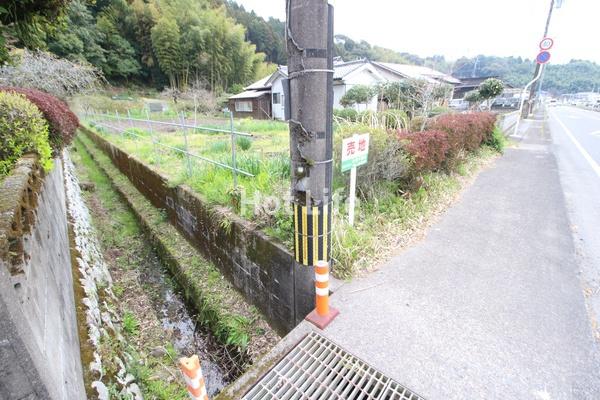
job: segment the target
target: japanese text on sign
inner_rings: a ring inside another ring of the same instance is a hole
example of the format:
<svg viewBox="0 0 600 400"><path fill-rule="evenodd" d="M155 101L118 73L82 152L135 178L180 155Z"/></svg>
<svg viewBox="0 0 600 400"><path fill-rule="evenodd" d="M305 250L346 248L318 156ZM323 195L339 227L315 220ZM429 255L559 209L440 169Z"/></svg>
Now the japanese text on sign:
<svg viewBox="0 0 600 400"><path fill-rule="evenodd" d="M368 159L369 139L369 134L360 134L343 140L342 145L341 170L343 172L347 171L355 167L366 164Z"/></svg>

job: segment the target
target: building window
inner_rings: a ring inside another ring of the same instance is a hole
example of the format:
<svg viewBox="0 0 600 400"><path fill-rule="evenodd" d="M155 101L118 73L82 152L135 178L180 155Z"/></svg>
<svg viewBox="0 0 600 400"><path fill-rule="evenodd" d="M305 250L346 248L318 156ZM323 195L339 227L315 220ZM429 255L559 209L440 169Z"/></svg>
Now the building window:
<svg viewBox="0 0 600 400"><path fill-rule="evenodd" d="M235 111L238 112L252 112L253 110L252 102L250 101L236 101L235 104Z"/></svg>
<svg viewBox="0 0 600 400"><path fill-rule="evenodd" d="M281 104L281 94L279 93L274 93L272 94L273 104Z"/></svg>

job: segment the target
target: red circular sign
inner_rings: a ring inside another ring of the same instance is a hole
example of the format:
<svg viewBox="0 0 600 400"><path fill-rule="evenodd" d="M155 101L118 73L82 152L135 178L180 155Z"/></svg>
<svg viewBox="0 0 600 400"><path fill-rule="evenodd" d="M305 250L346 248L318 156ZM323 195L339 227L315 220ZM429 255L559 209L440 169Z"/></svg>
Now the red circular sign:
<svg viewBox="0 0 600 400"><path fill-rule="evenodd" d="M543 39L542 39L539 44L539 48L542 50L548 50L552 48L554 43L554 40L551 38L547 37Z"/></svg>

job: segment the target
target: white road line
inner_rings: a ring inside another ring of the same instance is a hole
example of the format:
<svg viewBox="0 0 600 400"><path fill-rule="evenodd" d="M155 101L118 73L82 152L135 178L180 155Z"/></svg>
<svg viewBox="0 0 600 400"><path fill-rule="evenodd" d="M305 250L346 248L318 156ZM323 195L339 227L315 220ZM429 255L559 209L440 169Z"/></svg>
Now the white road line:
<svg viewBox="0 0 600 400"><path fill-rule="evenodd" d="M567 135L585 159L590 165L600 179L600 167L585 149L581 145L575 138L574 136L564 123L556 116L553 112L552 115L555 119L561 126L564 130Z"/></svg>

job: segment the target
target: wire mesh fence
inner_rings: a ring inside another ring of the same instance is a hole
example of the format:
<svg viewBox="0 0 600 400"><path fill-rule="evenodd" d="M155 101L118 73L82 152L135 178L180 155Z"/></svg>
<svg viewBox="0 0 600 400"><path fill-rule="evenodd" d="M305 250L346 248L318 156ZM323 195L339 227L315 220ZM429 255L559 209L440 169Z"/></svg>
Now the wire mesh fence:
<svg viewBox="0 0 600 400"><path fill-rule="evenodd" d="M87 110L84 115L85 120L92 126L103 128L103 132L119 135L123 138L135 138L143 143L152 144L152 156L159 161L163 149L177 153L181 156L183 165L188 176L192 175L195 161L208 163L216 167L231 171L234 188L238 186L238 174L254 178L254 174L238 167L237 147L239 139L250 140L254 137L250 133L235 130L233 113L228 113L228 128L198 125L195 117L193 123L187 122L184 113L179 113L175 121L167 121L152 119L147 109L145 113L145 118L133 117L128 110L126 115L120 115L117 110L112 114L108 112L101 113L91 110ZM202 155L190 150L190 136L197 133L221 137L226 136L230 141L230 152L227 162ZM178 143L177 139L182 139L182 143ZM175 130L174 134L168 130Z"/></svg>

